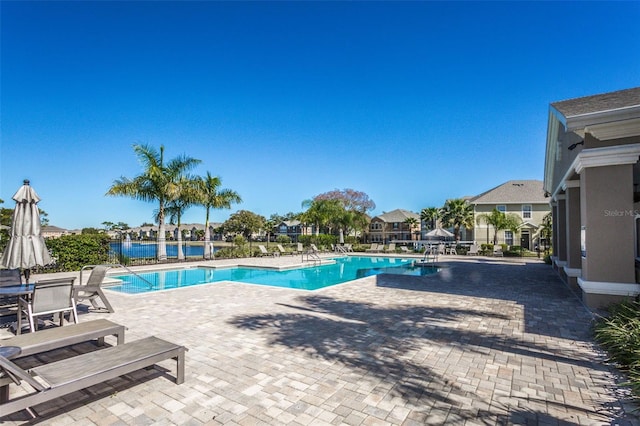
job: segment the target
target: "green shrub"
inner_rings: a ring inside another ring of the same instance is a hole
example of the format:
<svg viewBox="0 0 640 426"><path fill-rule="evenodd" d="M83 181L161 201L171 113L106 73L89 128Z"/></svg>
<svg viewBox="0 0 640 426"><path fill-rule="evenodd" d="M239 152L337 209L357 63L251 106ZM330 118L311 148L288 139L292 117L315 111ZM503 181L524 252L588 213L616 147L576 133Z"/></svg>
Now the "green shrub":
<svg viewBox="0 0 640 426"><path fill-rule="evenodd" d="M317 235L300 235L298 241L301 243L307 248L310 244L314 244L320 248L323 247L330 247L331 244L337 244L337 236L324 234Z"/></svg>
<svg viewBox="0 0 640 426"><path fill-rule="evenodd" d="M629 385L635 397L640 399L640 303L633 301L619 303L609 308L609 316L601 318L594 326L594 337L610 355L610 359L616 363L620 369L628 373Z"/></svg>
<svg viewBox="0 0 640 426"><path fill-rule="evenodd" d="M109 244L110 240L108 236L104 234L83 234L79 235L65 235L58 238L51 238L46 240L46 244L56 262L54 266L47 268L47 272L73 271L77 271L86 265L91 265L107 263L109 260L109 253L110 249Z"/></svg>
<svg viewBox="0 0 640 426"><path fill-rule="evenodd" d="M545 255L543 259L546 264L551 265L552 263L551 255Z"/></svg>
<svg viewBox="0 0 640 426"><path fill-rule="evenodd" d="M282 244L290 244L291 242L291 237L290 237L286 235L280 235L276 238L276 242Z"/></svg>

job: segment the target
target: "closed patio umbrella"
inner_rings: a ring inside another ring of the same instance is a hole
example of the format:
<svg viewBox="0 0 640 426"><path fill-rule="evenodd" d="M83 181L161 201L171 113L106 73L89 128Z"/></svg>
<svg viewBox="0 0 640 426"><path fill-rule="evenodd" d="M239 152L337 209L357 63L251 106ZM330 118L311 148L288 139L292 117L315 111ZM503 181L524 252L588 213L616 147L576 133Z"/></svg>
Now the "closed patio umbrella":
<svg viewBox="0 0 640 426"><path fill-rule="evenodd" d="M41 223L37 203L41 200L30 185L29 180L24 180L24 184L15 194L12 198L16 201L10 233L10 239L0 262L0 266L10 269L19 268L23 269L26 281L29 282L30 268L37 266L49 265L52 261L41 233Z"/></svg>

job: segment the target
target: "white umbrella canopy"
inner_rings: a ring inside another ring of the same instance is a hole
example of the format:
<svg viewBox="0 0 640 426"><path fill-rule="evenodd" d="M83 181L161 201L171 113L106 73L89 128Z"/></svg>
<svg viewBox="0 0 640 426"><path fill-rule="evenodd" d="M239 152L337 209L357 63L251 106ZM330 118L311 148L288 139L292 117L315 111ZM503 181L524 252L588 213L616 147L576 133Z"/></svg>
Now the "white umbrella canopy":
<svg viewBox="0 0 640 426"><path fill-rule="evenodd" d="M427 237L444 238L450 238L454 236L454 234L442 228L437 228L430 231L425 234Z"/></svg>
<svg viewBox="0 0 640 426"><path fill-rule="evenodd" d="M0 262L0 266L10 269L19 268L24 270L26 280L28 283L30 267L43 266L53 263L41 233L41 223L37 203L41 200L30 185L28 180L25 180L23 185L12 198L16 201L10 233L10 239Z"/></svg>

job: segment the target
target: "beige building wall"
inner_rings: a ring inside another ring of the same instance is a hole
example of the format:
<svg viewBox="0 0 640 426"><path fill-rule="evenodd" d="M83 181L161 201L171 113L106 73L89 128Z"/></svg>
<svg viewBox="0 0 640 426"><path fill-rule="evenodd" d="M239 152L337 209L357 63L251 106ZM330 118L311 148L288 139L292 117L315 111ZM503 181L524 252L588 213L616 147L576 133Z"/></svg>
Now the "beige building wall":
<svg viewBox="0 0 640 426"><path fill-rule="evenodd" d="M550 105L546 152L544 189L551 197L553 216L554 266L571 287L577 290L586 304L593 308L600 308L619 301L640 296L640 265L640 233L636 219L638 203L633 201L640 198L640 94L639 87L614 92L557 102Z"/></svg>

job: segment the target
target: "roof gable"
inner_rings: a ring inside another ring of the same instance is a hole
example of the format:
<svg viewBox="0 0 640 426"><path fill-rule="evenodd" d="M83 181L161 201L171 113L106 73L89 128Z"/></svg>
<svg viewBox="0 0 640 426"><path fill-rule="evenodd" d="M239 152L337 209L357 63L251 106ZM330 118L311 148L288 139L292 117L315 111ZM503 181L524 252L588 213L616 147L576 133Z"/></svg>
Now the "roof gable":
<svg viewBox="0 0 640 426"><path fill-rule="evenodd" d="M617 110L640 105L640 87L629 89L577 98L551 103L551 106L567 118L572 117L599 112Z"/></svg>
<svg viewBox="0 0 640 426"><path fill-rule="evenodd" d="M472 204L510 204L514 203L523 204L539 204L537 203L547 204L549 200L544 195L543 182L538 180L511 180L487 191L473 198L469 201Z"/></svg>
<svg viewBox="0 0 640 426"><path fill-rule="evenodd" d="M380 220L384 222L391 223L405 222L409 218L414 218L420 221L420 216L413 212L401 209L397 209L390 212L384 213L373 218Z"/></svg>

